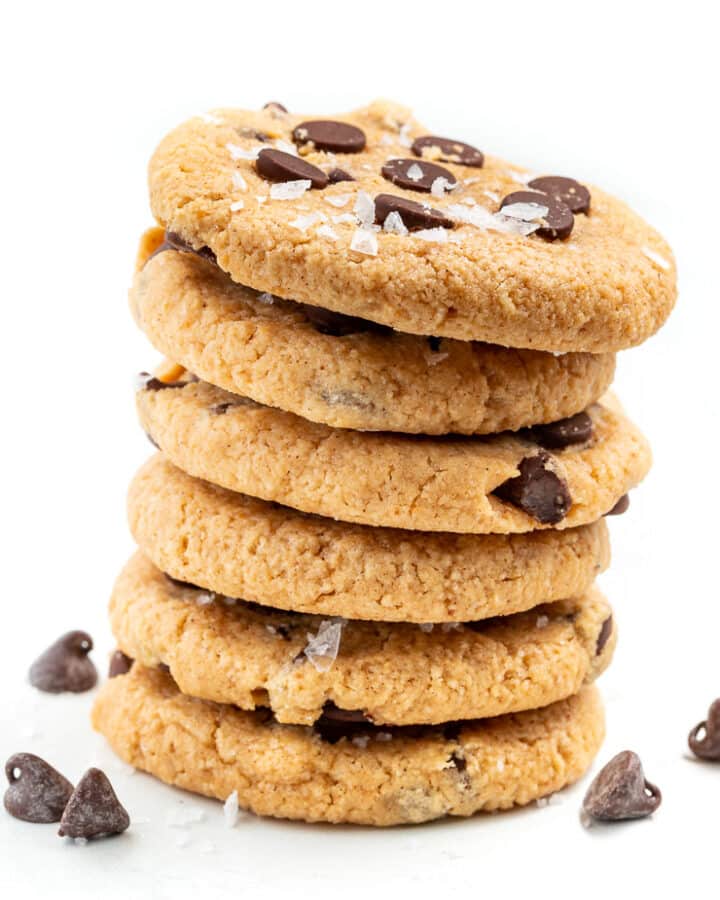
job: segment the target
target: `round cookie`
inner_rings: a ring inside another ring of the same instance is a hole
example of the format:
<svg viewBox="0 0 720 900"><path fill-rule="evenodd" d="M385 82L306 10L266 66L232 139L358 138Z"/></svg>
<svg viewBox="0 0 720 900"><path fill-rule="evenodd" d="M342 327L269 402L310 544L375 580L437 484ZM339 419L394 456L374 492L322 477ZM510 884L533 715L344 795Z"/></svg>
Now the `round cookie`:
<svg viewBox="0 0 720 900"><path fill-rule="evenodd" d="M422 822L446 816L468 816L476 812L511 808L546 796L579 779L588 768L604 737L604 717L599 695L593 686L583 688L578 695L543 709L458 725L391 731L367 728L332 743L308 727L278 724L264 712L248 712L183 696L167 674L135 664L129 673L109 680L101 689L93 707L92 722L124 761L173 785L223 801L236 791L240 805L257 814L315 822L351 823L384 826Z"/></svg>
<svg viewBox="0 0 720 900"><path fill-rule="evenodd" d="M572 695L599 675L610 663L616 638L610 606L596 588L580 598L542 605L532 611L464 625L457 623L420 626L413 624L350 621L286 612L230 599L170 579L138 552L117 578L110 605L111 626L118 646L128 656L148 667L166 665L183 694L251 710L267 706L282 723L313 724L328 705L366 717L374 724L409 725L482 718L546 706Z"/></svg>
<svg viewBox="0 0 720 900"><path fill-rule="evenodd" d="M202 382L163 384L153 379L152 386L138 391L137 403L141 425L172 462L190 474L234 490L309 512L350 522L420 530L471 533L512 533L547 527L567 528L595 521L643 478L650 465L650 452L644 437L622 414L597 403L588 410L593 433L589 441L550 453L522 433L480 437L429 438L331 429L283 411L260 405Z"/></svg>
<svg viewBox="0 0 720 900"><path fill-rule="evenodd" d="M671 251L663 239L623 203L593 186L589 211L572 215L556 196L533 192L519 205L498 214L505 197L525 189L534 176L490 155L481 167L461 164L431 146L412 151L413 140L427 133L405 108L379 101L336 119L360 128L367 141L361 152L329 152L298 138L296 130L308 117L270 109L254 111L224 109L211 116L193 118L169 134L156 150L149 167L150 202L157 221L196 248L207 247L235 281L272 294L386 324L399 331L543 350L609 352L639 344L662 326L676 299L676 273ZM547 240L555 231L541 225L564 208L562 231L573 228L568 240ZM327 174L339 168L353 180L333 183ZM445 174L427 181L431 156ZM403 158L402 173L386 170L387 162ZM383 221L385 230L373 230L375 221ZM389 223L384 219L391 209L396 213ZM526 212L536 196L535 213Z"/></svg>
<svg viewBox="0 0 720 900"><path fill-rule="evenodd" d="M218 487L185 474L159 454L151 458L136 475L129 489L128 509L131 532L144 553L165 573L222 595L242 598L272 607L322 615L382 621L422 623L477 620L527 610L542 603L585 594L598 574L607 568L611 554L605 520L573 529L538 531L512 535L465 535L372 528L309 515Z"/></svg>
<svg viewBox="0 0 720 900"><path fill-rule="evenodd" d="M155 255L137 272L130 297L134 318L158 350L210 383L252 399L334 427L427 434L499 432L557 420L575 414L599 398L610 385L614 372L613 354L553 354L397 333L368 323L272 297L237 284L211 262L192 253L170 250ZM145 237L145 244L161 240L162 231Z"/></svg>

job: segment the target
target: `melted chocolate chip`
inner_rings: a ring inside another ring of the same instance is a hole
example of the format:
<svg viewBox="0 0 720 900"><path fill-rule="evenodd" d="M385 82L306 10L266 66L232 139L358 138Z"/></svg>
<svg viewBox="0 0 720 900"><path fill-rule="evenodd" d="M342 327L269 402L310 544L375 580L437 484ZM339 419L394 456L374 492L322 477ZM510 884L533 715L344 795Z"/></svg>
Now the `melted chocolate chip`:
<svg viewBox="0 0 720 900"><path fill-rule="evenodd" d="M372 724L372 720L368 717L360 710L350 710L339 708L332 701L328 701L324 704L322 715L327 719L338 722L360 724Z"/></svg>
<svg viewBox="0 0 720 900"><path fill-rule="evenodd" d="M301 146L309 143L313 144L316 150L337 153L356 153L362 151L366 144L366 138L364 133L360 128L347 123L331 120L315 120L301 123L293 131L293 140Z"/></svg>
<svg viewBox="0 0 720 900"><path fill-rule="evenodd" d="M329 182L328 177L321 169L291 154L279 150L267 148L260 151L256 161L256 168L259 174L268 180L282 182L301 180L310 180L313 188L322 189L326 187Z"/></svg>
<svg viewBox="0 0 720 900"><path fill-rule="evenodd" d="M450 763L456 768L458 772L464 772L467 767L467 763L465 759L457 753L455 752L450 755Z"/></svg>
<svg viewBox="0 0 720 900"><path fill-rule="evenodd" d="M534 191L516 191L506 196L501 202L500 210L512 204L535 204L547 208L547 212L543 218L543 224L535 232L538 236L548 241L567 238L573 230L574 218L572 211L563 203L557 200L548 194Z"/></svg>
<svg viewBox="0 0 720 900"><path fill-rule="evenodd" d="M706 720L698 724L689 734L688 743L690 750L699 758L710 761L720 761L720 699L716 699L710 706Z"/></svg>
<svg viewBox="0 0 720 900"><path fill-rule="evenodd" d="M340 168L333 168L327 173L328 179L331 184L343 182L354 182L356 179L348 172Z"/></svg>
<svg viewBox="0 0 720 900"><path fill-rule="evenodd" d="M609 511L605 513L605 516L614 516L623 514L629 509L630 503L630 499L628 494L624 494Z"/></svg>
<svg viewBox="0 0 720 900"><path fill-rule="evenodd" d="M592 818L603 821L617 821L640 818L650 815L659 807L662 799L660 790L645 779L641 762L636 753L629 751L623 751L614 757L600 772L592 783L584 798L583 811Z"/></svg>
<svg viewBox="0 0 720 900"><path fill-rule="evenodd" d="M130 671L133 664L133 659L118 649L111 654L108 671L108 678L113 678L125 674Z"/></svg>
<svg viewBox="0 0 720 900"><path fill-rule="evenodd" d="M591 199L589 190L574 179L561 176L542 176L528 182L528 187L547 194L557 201L563 203L574 213L585 213L589 211Z"/></svg>
<svg viewBox="0 0 720 900"><path fill-rule="evenodd" d="M73 792L73 785L48 763L39 757L29 753L17 753L10 757L5 764L5 771L9 784L4 796L4 805L7 812L15 818L34 823L50 823L60 821L64 810Z"/></svg>
<svg viewBox="0 0 720 900"><path fill-rule="evenodd" d="M382 175L392 183L405 189L423 192L430 192L433 184L437 178L444 178L448 183L446 187L454 187L457 183L455 176L448 170L429 161L412 159L390 159L382 168Z"/></svg>
<svg viewBox="0 0 720 900"><path fill-rule="evenodd" d="M441 346L442 338L431 336L427 338L427 339L430 350L434 353L439 353Z"/></svg>
<svg viewBox="0 0 720 900"><path fill-rule="evenodd" d="M141 372L138 377L138 381L142 390L155 391L170 389L182 388L186 386L188 382L183 380L168 382L163 381L147 372ZM151 437L152 443L155 443Z"/></svg>
<svg viewBox="0 0 720 900"><path fill-rule="evenodd" d="M350 316L307 304L299 304L307 318L317 331L323 334L339 337L351 334L370 332L380 334L392 334L392 329L387 326L357 317Z"/></svg>
<svg viewBox="0 0 720 900"><path fill-rule="evenodd" d="M605 647L612 633L613 627L613 618L611 614L602 624L596 643L595 654L600 655Z"/></svg>
<svg viewBox="0 0 720 900"><path fill-rule="evenodd" d="M84 692L94 687L97 681L97 671L88 654L93 648L92 638L84 631L72 631L65 634L47 649L31 666L29 674L30 683L40 690L51 693L70 692Z"/></svg>
<svg viewBox="0 0 720 900"><path fill-rule="evenodd" d="M287 109L284 105L279 102L275 101L270 101L265 103L262 108L267 110L276 111L284 113L288 113Z"/></svg>
<svg viewBox="0 0 720 900"><path fill-rule="evenodd" d="M211 405L209 408L209 412L213 415L223 415L227 414L228 410L232 408L238 404L231 402L224 402L217 404Z"/></svg>
<svg viewBox="0 0 720 900"><path fill-rule="evenodd" d="M585 443L591 439L593 432L593 423L591 417L585 412L581 412L573 416L549 424L533 426L530 430L533 439L545 449L560 449L573 445Z"/></svg>
<svg viewBox="0 0 720 900"><path fill-rule="evenodd" d="M430 156L434 159L475 167L482 167L484 162L484 155L480 150L466 143L432 135L426 135L416 138L412 145L412 152L418 157ZM430 151L426 155L425 151Z"/></svg>
<svg viewBox="0 0 720 900"><path fill-rule="evenodd" d="M397 212L406 228L411 231L439 227L450 228L454 227L454 222L438 210L398 196L386 194L380 194L375 199L375 222L382 225L390 213Z"/></svg>
<svg viewBox="0 0 720 900"><path fill-rule="evenodd" d="M214 253L209 247L203 246L198 249L196 249L182 238L178 233L170 231L165 231L164 244L169 245L169 247L178 251L192 253L217 264L216 257Z"/></svg>
<svg viewBox="0 0 720 900"><path fill-rule="evenodd" d="M119 801L106 775L100 769L92 768L85 773L75 789L65 809L60 822L59 835L68 837L89 839L109 835L122 833L130 826L129 815Z"/></svg>
<svg viewBox="0 0 720 900"><path fill-rule="evenodd" d="M492 492L496 497L517 507L543 524L556 524L564 519L571 506L572 502L567 483L550 468L551 456L543 451L535 455L524 458L518 466L519 475L509 479Z"/></svg>
<svg viewBox="0 0 720 900"><path fill-rule="evenodd" d="M344 738L351 738L358 734L372 730L372 722L360 711L339 709L331 701L324 705L322 714L314 723L313 727L323 741L333 744Z"/></svg>

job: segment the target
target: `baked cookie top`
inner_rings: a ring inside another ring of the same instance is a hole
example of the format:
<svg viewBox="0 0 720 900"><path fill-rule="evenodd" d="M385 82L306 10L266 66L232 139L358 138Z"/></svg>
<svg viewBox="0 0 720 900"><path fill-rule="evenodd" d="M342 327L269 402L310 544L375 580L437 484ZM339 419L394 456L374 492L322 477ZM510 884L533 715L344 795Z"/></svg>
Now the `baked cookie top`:
<svg viewBox="0 0 720 900"><path fill-rule="evenodd" d="M563 178L540 176L460 143L462 136L434 137L403 107L381 101L329 121L285 112L275 104L259 111L227 109L191 119L167 136L153 155L149 170L150 204L159 223L198 249L206 247L235 281L278 296L369 319L406 332L554 351L610 352L638 344L655 332L668 316L676 296L676 273L671 251L663 239L623 203L598 189Z"/></svg>
<svg viewBox="0 0 720 900"><path fill-rule="evenodd" d="M130 295L131 310L137 322L157 349L210 383L261 402L334 427L427 434L498 432L556 420L578 413L605 393L615 371L613 354L572 353L557 355L530 350L514 350L481 343L404 334L371 322L263 294L236 283L215 264L191 252L181 252L166 245L166 251L157 253L137 272ZM143 237L143 247L159 247L164 232L154 228Z"/></svg>
<svg viewBox="0 0 720 900"><path fill-rule="evenodd" d="M133 556L117 579L110 604L111 629L121 651L146 666L166 665L183 694L249 709L268 707L279 722L311 725L327 711L343 720L395 725L431 724L493 716L546 706L569 696L594 679L609 665L617 638L609 604L595 588L582 597L539 606L532 611L475 623L426 625L350 621L271 609L220 596L170 579L139 553Z"/></svg>

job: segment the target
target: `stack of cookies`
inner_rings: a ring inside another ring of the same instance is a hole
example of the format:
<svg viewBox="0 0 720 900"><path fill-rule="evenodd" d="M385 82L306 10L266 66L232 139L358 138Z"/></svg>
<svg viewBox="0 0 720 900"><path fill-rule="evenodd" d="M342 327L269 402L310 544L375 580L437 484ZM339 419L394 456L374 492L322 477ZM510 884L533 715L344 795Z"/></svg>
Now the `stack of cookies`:
<svg viewBox="0 0 720 900"><path fill-rule="evenodd" d="M160 226L144 235L131 294L132 315L168 363L142 382L136 398L141 425L159 452L137 473L128 497L131 529L140 549L115 583L110 617L119 652L94 709L94 723L127 762L173 784L267 815L306 820L390 825L513 807L546 797L582 776L603 740L603 710L593 682L610 662L617 636L612 611L593 581L610 561L605 515L621 512L651 463L647 442L608 393L617 350L641 343L663 323L675 302L675 264L664 240L618 200L567 177L528 173L463 142L430 134L403 108L383 102L330 120L291 114L275 102L260 111L224 110L190 120L163 140L150 165L151 204Z"/></svg>

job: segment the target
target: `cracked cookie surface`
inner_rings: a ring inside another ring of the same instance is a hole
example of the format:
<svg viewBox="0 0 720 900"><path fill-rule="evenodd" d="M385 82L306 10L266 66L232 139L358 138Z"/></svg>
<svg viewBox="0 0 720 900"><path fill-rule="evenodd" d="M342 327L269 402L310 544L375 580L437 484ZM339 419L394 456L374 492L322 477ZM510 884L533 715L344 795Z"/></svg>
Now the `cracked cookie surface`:
<svg viewBox="0 0 720 900"><path fill-rule="evenodd" d="M316 822L343 822L381 826L423 822L446 816L469 816L477 811L507 809L548 795L581 778L599 748L604 732L604 715L595 686L584 687L577 695L542 709L473 722L448 730L440 726L404 736L401 729L380 740L377 732L329 743L308 727L278 724L260 712L245 712L229 706L182 696L168 674L134 664L129 673L112 678L101 688L93 709L92 723L124 761L173 785L224 801L235 790L241 806L257 814Z"/></svg>

